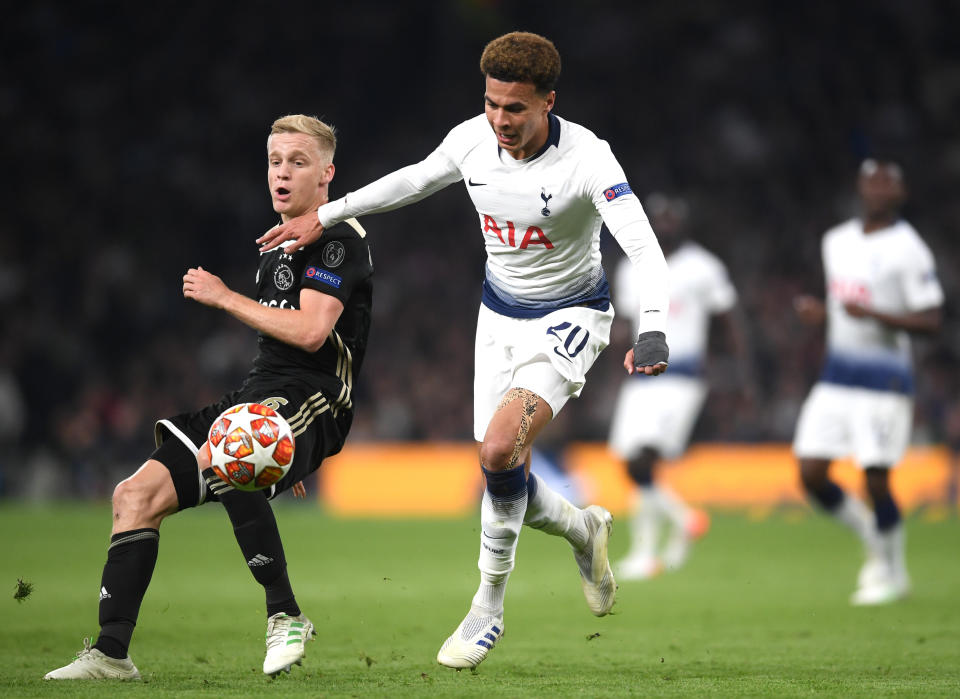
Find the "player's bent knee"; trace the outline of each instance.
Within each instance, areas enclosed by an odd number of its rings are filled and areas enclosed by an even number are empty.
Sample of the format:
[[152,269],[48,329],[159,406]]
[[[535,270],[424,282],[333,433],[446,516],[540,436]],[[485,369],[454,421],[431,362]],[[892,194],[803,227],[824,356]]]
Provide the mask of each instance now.
[[129,479],[117,484],[113,494],[113,505],[115,510],[130,514],[145,515],[149,516],[150,512],[153,493],[153,489],[145,486],[134,479]]
[[122,481],[115,487],[112,500],[113,504],[114,520],[124,528],[157,527],[164,517],[176,511],[177,507],[176,492],[168,472],[160,465],[165,471],[159,474],[154,468],[152,473],[145,467],[129,478]]
[[866,487],[871,499],[875,501],[881,498],[885,498],[890,496],[889,479],[889,470],[884,467],[869,467],[865,469],[866,481]]
[[627,467],[628,474],[635,483],[641,486],[649,486],[653,484],[654,470],[656,462],[659,457],[657,450],[645,446],[637,456],[632,459],[628,460]]
[[537,433],[552,417],[552,412],[546,402],[532,391],[522,388],[513,388],[508,391],[500,402],[488,428],[480,448],[480,463],[489,470],[503,470],[515,467],[523,462]]
[[822,489],[826,485],[829,463],[818,460],[804,460],[800,462],[799,473],[800,481],[805,490],[809,492],[816,492]]
[[149,509],[150,495],[149,491],[133,479],[128,479],[119,483],[114,489],[112,501],[115,519],[127,521],[138,521],[149,516]]
[[516,440],[502,435],[493,435],[487,434],[480,448],[480,462],[485,469],[497,471],[507,469],[517,465],[511,462],[516,461]]
[[646,487],[652,485],[653,481],[653,470],[649,465],[636,461],[629,461],[627,467],[628,473],[631,478],[637,485]]

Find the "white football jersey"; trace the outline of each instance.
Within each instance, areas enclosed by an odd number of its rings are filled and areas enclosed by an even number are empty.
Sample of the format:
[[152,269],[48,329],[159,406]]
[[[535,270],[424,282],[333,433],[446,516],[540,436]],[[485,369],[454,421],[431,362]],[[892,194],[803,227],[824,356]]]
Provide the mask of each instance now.
[[896,315],[938,307],[943,303],[944,295],[936,275],[933,255],[915,229],[903,219],[887,228],[864,234],[861,220],[853,219],[831,229],[823,236],[822,249],[826,288],[827,328],[827,361],[822,380],[833,383],[909,393],[913,389],[910,340],[907,331],[892,328],[875,319],[854,317],[844,310],[843,303],[855,302],[873,310]]
[[[723,262],[716,256],[698,244],[687,241],[666,257],[669,273],[670,297],[667,321],[670,374],[684,373],[699,374],[707,351],[710,315],[731,311],[737,301],[737,294]],[[628,260],[623,258],[618,266],[615,278],[614,297],[618,311],[627,314],[636,328],[639,310],[636,303],[636,269]]]
[[667,304],[665,263],[640,202],[630,189],[622,169],[607,144],[585,128],[549,113],[549,138],[543,148],[532,157],[519,161],[500,149],[486,116],[482,114],[457,125],[428,157],[319,208],[318,217],[325,227],[347,217],[386,211],[415,202],[461,179],[476,209],[487,255],[482,303],[500,314],[517,317],[541,317],[559,308],[582,305],[604,310],[609,306],[609,287],[601,264],[600,231],[603,222],[635,263],[644,270],[638,301],[646,312],[643,330],[663,330]]
[[[609,291],[601,263],[600,244],[601,212],[612,207],[634,207],[637,218],[645,218],[641,205],[628,187],[625,176],[607,144],[586,129],[551,115],[551,136],[542,152],[525,160],[516,160],[492,145],[496,139],[484,114],[455,127],[438,148],[460,169],[477,212],[487,254],[484,302],[495,310],[497,301],[516,309],[551,310],[563,306],[609,299]],[[624,188],[608,198],[603,193],[616,187]]]

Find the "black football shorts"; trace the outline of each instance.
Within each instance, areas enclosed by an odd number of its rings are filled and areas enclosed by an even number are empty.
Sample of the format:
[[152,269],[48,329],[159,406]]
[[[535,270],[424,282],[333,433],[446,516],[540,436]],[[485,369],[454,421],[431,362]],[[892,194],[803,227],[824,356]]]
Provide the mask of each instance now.
[[[215,403],[196,411],[158,420],[155,425],[156,450],[151,457],[161,462],[170,470],[181,510],[218,499],[198,469],[196,455],[206,440],[210,426],[224,410],[240,403],[253,402],[266,404],[285,418],[292,428],[295,439],[295,453],[290,468],[283,478],[264,492],[271,498],[288,489],[317,469],[325,458],[341,450],[352,420],[352,412],[341,410],[335,416],[333,406],[321,392],[301,381],[285,378],[268,378],[254,374],[246,380],[240,389],[228,393]],[[214,484],[220,489],[221,484],[218,479]]]

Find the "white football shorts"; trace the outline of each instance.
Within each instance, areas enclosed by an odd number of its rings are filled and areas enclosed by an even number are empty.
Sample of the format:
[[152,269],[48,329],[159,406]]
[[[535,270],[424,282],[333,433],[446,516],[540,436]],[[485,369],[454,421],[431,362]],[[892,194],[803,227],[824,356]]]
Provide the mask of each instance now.
[[671,376],[668,368],[667,372],[659,376],[629,376],[622,385],[613,414],[610,441],[611,450],[621,458],[628,461],[638,456],[643,447],[656,448],[664,458],[678,458],[685,451],[694,425],[707,395],[707,388],[704,380],[690,376]]
[[614,312],[612,304],[606,312],[578,306],[556,310],[541,318],[515,318],[498,314],[481,304],[478,317],[475,351],[474,406],[474,434],[477,441],[483,441],[489,423],[504,395],[512,388],[526,388],[547,401],[555,417],[569,399],[580,395],[586,379],[586,374],[602,350],[607,346]]
[[801,410],[792,449],[798,458],[812,458],[831,459],[852,457],[860,468],[894,466],[902,457],[909,443],[912,427],[913,401],[911,395],[819,382],[813,388]]

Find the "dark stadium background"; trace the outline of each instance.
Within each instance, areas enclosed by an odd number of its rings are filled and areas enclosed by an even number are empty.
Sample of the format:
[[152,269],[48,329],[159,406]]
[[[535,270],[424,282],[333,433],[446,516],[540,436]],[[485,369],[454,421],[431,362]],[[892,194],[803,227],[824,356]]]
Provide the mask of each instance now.
[[[960,442],[957,224],[960,219],[960,41],[960,5],[949,0],[778,3],[693,1],[622,3],[457,1],[448,2],[278,3],[194,3],[30,2],[7,11],[0,27],[0,132],[6,178],[0,194],[0,495],[62,494],[103,495],[150,452],[153,419],[205,404],[239,381],[255,351],[254,334],[226,316],[182,299],[179,282],[186,268],[200,264],[249,294],[253,287],[256,236],[275,222],[264,185],[264,145],[269,122],[285,113],[306,112],[335,123],[340,135],[334,197],[426,155],[454,124],[482,110],[478,56],[488,39],[514,28],[535,31],[553,39],[564,60],[556,111],[610,141],[635,192],[668,191],[690,199],[693,235],[728,263],[749,323],[756,401],[743,401],[728,346],[718,340],[710,367],[712,395],[695,437],[715,441],[789,441],[799,405],[819,369],[822,336],[797,324],[790,305],[796,292],[822,293],[818,238],[826,227],[853,213],[853,178],[865,155],[891,156],[903,163],[914,196],[906,213],[933,249],[948,297],[946,327],[940,338],[918,342],[919,388],[915,440]],[[483,262],[475,215],[460,185],[416,205],[366,220],[378,275],[373,326],[352,440],[468,440],[471,436],[472,347]],[[563,413],[554,437],[603,441],[627,336],[621,333],[593,370],[583,397]],[[604,262],[610,274],[620,250],[607,239]]]

